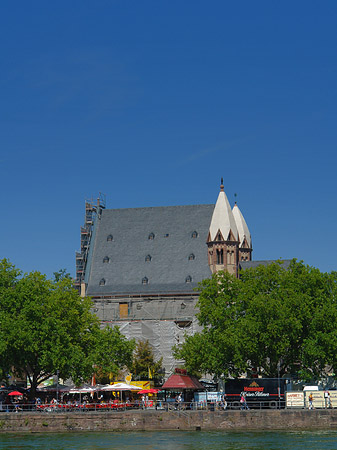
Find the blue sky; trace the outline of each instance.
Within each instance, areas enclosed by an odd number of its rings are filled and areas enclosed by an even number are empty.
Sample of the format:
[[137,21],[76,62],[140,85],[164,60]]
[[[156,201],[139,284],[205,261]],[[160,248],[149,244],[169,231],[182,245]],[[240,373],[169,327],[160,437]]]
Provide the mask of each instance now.
[[2,208],[0,257],[5,257],[25,272],[38,270],[49,275],[63,267],[75,275],[75,252],[80,246],[80,227],[83,223],[85,199],[96,198],[100,192],[106,194],[108,208],[214,203],[217,198],[221,176],[231,205],[235,194],[253,237],[253,259],[299,258],[323,271],[336,270],[337,230],[336,186],[337,98],[337,1],[297,1],[272,2],[178,1],[79,0],[51,2],[37,0],[30,2],[13,0],[2,2],[0,18],[0,163]]

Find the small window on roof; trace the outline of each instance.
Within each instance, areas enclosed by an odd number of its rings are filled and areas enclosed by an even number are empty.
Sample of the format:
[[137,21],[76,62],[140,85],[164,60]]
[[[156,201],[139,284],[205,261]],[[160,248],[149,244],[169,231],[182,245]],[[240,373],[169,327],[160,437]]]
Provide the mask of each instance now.
[[147,255],[145,258],[145,262],[150,262],[152,258],[151,255]]
[[105,256],[103,259],[103,263],[109,263],[110,260],[108,256]]
[[113,241],[113,236],[114,235],[110,234],[107,236],[107,240],[108,242]]
[[195,259],[195,255],[192,253],[191,253],[188,258],[189,262],[190,261]]
[[149,284],[148,283],[148,279],[149,278],[145,277],[142,279],[142,284],[145,285]]
[[192,282],[192,278],[190,275],[186,277],[185,282],[188,283]]
[[191,235],[192,238],[197,238],[198,236],[198,235],[197,231],[193,231]]
[[154,240],[155,236],[154,233],[150,233],[148,237],[149,240]]
[[99,283],[100,286],[104,286],[106,284],[106,280],[103,278],[102,278]]

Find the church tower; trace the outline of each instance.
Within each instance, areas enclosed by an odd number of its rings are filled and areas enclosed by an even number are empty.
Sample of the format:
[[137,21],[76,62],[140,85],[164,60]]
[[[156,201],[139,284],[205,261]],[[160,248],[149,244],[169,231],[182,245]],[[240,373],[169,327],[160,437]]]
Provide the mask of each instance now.
[[250,261],[252,252],[252,244],[250,232],[243,216],[239,208],[236,203],[232,210],[224,190],[223,179],[221,179],[220,191],[213,213],[209,230],[207,242],[208,250],[208,263],[212,273],[222,270],[224,270],[238,277],[238,266],[240,261]]
[[238,275],[239,241],[239,234],[233,213],[224,190],[223,179],[221,179],[220,191],[213,213],[209,230],[207,242],[208,250],[208,263],[212,273],[222,270],[224,270],[236,276]]
[[239,261],[251,261],[252,257],[252,242],[251,235],[245,220],[236,202],[233,208],[233,214],[236,224],[238,230],[239,240]]

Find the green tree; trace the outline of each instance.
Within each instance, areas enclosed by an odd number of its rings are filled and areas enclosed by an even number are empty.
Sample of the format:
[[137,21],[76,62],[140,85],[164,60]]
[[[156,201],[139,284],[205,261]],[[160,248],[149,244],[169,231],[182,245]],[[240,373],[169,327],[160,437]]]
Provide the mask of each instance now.
[[162,369],[162,364],[163,358],[160,358],[156,363],[155,360],[153,350],[148,340],[140,340],[137,344],[136,348],[134,352],[132,364],[130,368],[134,378],[140,380],[147,380],[151,378],[156,379],[159,377]]
[[55,272],[53,272],[54,277],[54,281],[56,282],[60,281],[65,278],[69,279],[71,280],[72,278],[70,274],[70,273],[67,272],[66,269],[60,269],[59,271]]
[[127,340],[121,333],[118,327],[112,327],[114,328],[107,327],[100,331],[97,340],[94,357],[95,365],[95,371],[99,378],[105,380],[109,379],[111,375],[116,377],[119,373],[121,368],[125,366],[129,367],[132,363],[133,352],[136,345],[134,340]]
[[281,262],[242,271],[240,280],[224,272],[218,273],[201,283],[198,319],[203,328],[201,332],[186,338],[186,342],[174,350],[177,357],[185,359],[187,368],[191,370],[199,370],[221,376],[238,376],[256,369],[262,376],[271,377],[287,374],[297,374],[303,379],[310,379],[321,376],[329,366],[334,371],[337,361],[337,273],[322,273],[317,269],[293,260],[287,270]]
[[92,301],[88,298],[81,298],[73,288],[71,279],[63,276],[57,283],[49,280],[39,272],[33,272],[20,277],[20,273],[6,259],[0,262],[0,287],[1,291],[0,314],[1,323],[0,334],[0,364],[2,371],[7,373],[11,370],[18,375],[27,376],[32,386],[32,395],[34,395],[37,385],[59,371],[60,378],[66,379],[71,377],[76,384],[91,378],[93,366],[98,365],[108,370],[115,369],[116,365],[124,365],[131,361],[133,345],[125,340],[117,330],[100,330],[98,319],[92,312]]

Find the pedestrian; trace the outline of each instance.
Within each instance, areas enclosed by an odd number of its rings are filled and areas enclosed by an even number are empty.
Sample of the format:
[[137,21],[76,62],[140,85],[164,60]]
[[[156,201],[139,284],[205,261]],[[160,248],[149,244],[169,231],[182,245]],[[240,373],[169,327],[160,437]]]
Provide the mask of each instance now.
[[309,395],[308,401],[309,399],[309,409],[314,409],[313,406],[313,396],[311,392]]
[[177,401],[178,403],[178,409],[181,409],[182,400],[182,396],[181,393],[179,393]]
[[241,406],[241,410],[249,410],[249,408],[247,404],[246,397],[245,393],[243,391],[241,394],[240,402]]
[[329,403],[329,397],[330,395],[328,391],[327,390],[325,391],[324,392],[325,408],[328,408],[329,406],[328,407]]

